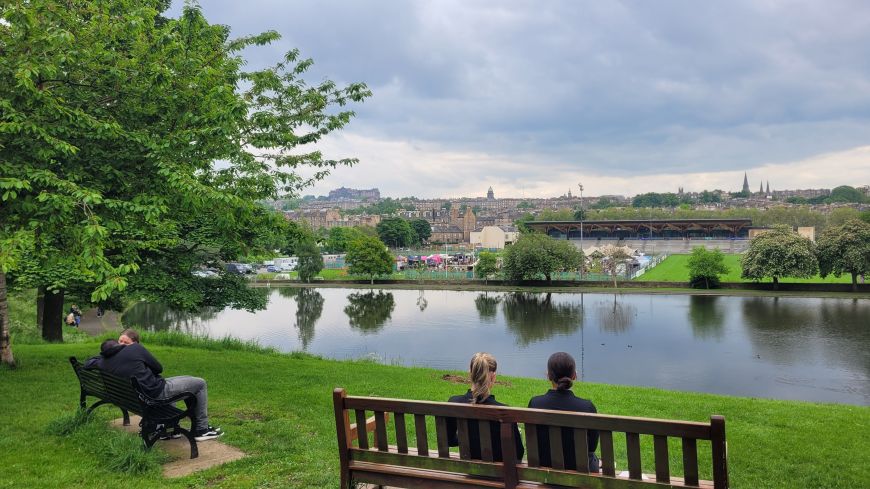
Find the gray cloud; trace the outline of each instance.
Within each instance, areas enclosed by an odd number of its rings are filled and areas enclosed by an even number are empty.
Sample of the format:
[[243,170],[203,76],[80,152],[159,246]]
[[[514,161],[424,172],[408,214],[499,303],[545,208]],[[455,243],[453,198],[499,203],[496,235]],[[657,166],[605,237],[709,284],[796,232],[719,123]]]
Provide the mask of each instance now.
[[[210,21],[230,25],[237,36],[274,28],[285,36],[279,44],[245,53],[252,66],[262,65],[294,46],[315,59],[312,80],[328,77],[340,81],[365,81],[376,95],[357,109],[358,117],[346,131],[372,140],[405,142],[435,152],[483,154],[493,161],[524,162],[529,170],[499,177],[509,180],[553,166],[606,176],[637,174],[731,171],[805,159],[818,154],[846,150],[868,144],[870,121],[870,5],[863,1],[797,2],[752,0],[721,2],[669,1],[578,2],[482,1],[349,1],[203,0],[202,7]],[[375,174],[388,175],[397,169],[381,167],[379,161],[362,161]],[[505,165],[482,169],[500,173]],[[396,189],[393,194],[415,193]]]

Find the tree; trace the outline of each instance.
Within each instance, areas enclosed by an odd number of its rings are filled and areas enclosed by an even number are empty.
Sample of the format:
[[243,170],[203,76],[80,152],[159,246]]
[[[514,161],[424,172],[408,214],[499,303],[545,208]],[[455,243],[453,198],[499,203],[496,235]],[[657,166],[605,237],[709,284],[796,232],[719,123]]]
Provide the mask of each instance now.
[[416,242],[417,238],[414,231],[406,219],[398,217],[389,217],[381,220],[376,227],[379,239],[385,243],[392,245],[394,247],[406,247]]
[[864,221],[865,222],[870,223],[870,210],[866,210],[868,211],[863,211],[860,215],[860,219]]
[[410,221],[410,224],[417,237],[417,243],[423,243],[428,241],[431,236],[432,232],[430,223],[425,219],[414,219]]
[[329,230],[325,248],[332,253],[342,253],[346,252],[350,243],[354,240],[364,235],[359,229],[350,227],[334,227]]
[[323,268],[323,258],[317,245],[312,241],[306,240],[298,247],[297,252],[298,261],[297,268],[297,272],[300,280],[306,282],[310,282],[312,278],[316,276]]
[[379,291],[376,293],[372,291],[366,293],[353,293],[348,296],[348,304],[344,309],[345,314],[349,317],[349,323],[351,327],[360,329],[364,334],[375,333],[381,329],[390,318],[395,306],[395,302],[393,294],[388,292]]
[[813,242],[799,235],[786,226],[776,226],[772,229],[764,232],[752,239],[749,248],[745,253],[742,259],[742,277],[754,280],[760,280],[766,277],[771,277],[774,285],[774,290],[778,290],[779,278],[786,277],[808,278],[814,276],[818,271],[818,265]]
[[627,251],[622,247],[611,245],[606,245],[601,248],[602,260],[602,267],[604,272],[610,274],[613,281],[614,288],[618,287],[617,280],[620,265],[624,266],[627,260],[631,258]]
[[818,238],[816,251],[819,265],[819,272],[822,277],[832,274],[837,277],[844,273],[852,274],[852,290],[857,293],[857,279],[858,275],[870,274],[870,224],[855,219],[838,226],[826,229]]
[[825,200],[829,202],[846,203],[861,203],[865,201],[865,197],[862,191],[847,185],[843,185],[832,189],[831,194]]
[[532,232],[530,228],[526,224],[530,222],[535,221],[535,216],[530,213],[526,213],[514,222],[514,223],[519,232],[523,234]]
[[383,242],[376,238],[368,237],[361,237],[350,244],[346,257],[346,261],[349,265],[348,272],[352,275],[368,276],[372,284],[375,277],[390,274],[393,269],[393,263],[394,259],[387,249]]
[[691,286],[697,288],[703,287],[707,289],[719,287],[719,275],[727,273],[728,269],[724,262],[725,256],[720,250],[708,250],[702,246],[695,246],[688,260],[688,266]]
[[[256,202],[283,193],[293,193],[327,175],[330,169],[355,163],[353,159],[327,160],[317,151],[301,151],[302,147],[346,126],[354,112],[332,109],[365,99],[371,94],[362,83],[341,87],[328,80],[311,87],[300,78],[312,64],[293,50],[272,66],[244,73],[239,53],[248,46],[267,44],[279,38],[274,31],[230,41],[225,26],[210,25],[196,6],[186,6],[179,20],[160,17],[169,2],[120,0],[71,3],[61,9],[51,0],[32,0],[0,9],[0,99],[4,123],[0,135],[0,183],[4,201],[0,213],[0,239],[28,240],[29,245],[13,276],[19,285],[45,289],[43,335],[47,340],[61,340],[60,318],[65,290],[81,290],[94,302],[138,294],[178,298],[188,307],[241,298],[248,288],[230,278],[223,280],[226,287],[210,287],[189,278],[194,259],[231,260],[265,241],[262,224],[271,220]],[[295,170],[307,166],[317,169],[311,178],[302,178]],[[117,12],[124,12],[124,22],[117,22]]]
[[632,206],[636,208],[674,207],[677,207],[680,203],[680,197],[673,193],[652,193],[641,194],[636,196],[632,199]]
[[483,278],[487,282],[488,278],[497,272],[497,259],[495,253],[487,251],[483,251],[479,253],[477,263],[474,269],[475,275],[479,278]]
[[516,243],[507,248],[503,257],[503,273],[508,280],[534,280],[542,277],[550,281],[553,273],[559,270],[569,270],[578,268],[582,261],[582,254],[569,242],[565,240],[556,240],[545,235],[537,233],[528,233],[520,236]]

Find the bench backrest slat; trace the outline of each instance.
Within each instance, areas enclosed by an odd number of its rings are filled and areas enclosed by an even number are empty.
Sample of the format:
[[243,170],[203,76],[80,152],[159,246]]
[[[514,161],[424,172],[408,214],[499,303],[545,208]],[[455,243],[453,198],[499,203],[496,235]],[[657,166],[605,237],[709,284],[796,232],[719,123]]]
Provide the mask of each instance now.
[[[346,396],[342,389],[340,395],[334,395],[337,422],[341,421],[343,427],[339,427],[339,446],[350,466],[348,478],[376,471],[378,464],[422,469],[495,478],[500,481],[498,487],[515,488],[521,481],[571,487],[642,487],[660,483],[665,487],[699,487],[697,440],[709,440],[712,447],[713,480],[715,489],[728,488],[724,419],[714,416],[709,424],[705,423],[493,406],[475,406],[462,404]],[[616,476],[614,441],[614,432],[625,435],[625,452],[628,478],[620,477],[610,483],[605,481]],[[652,441],[655,471],[655,482],[642,474],[642,438]],[[590,430],[598,431],[601,473],[590,473],[588,446],[591,435]],[[671,481],[670,451],[682,448],[683,480]],[[517,460],[514,424],[525,425],[525,445],[528,463]],[[351,432],[347,414],[354,410],[358,435],[356,447],[350,439],[343,440],[341,434]],[[369,444],[366,423],[366,412],[374,412],[373,441]],[[426,422],[434,421],[437,455],[430,454],[429,443],[432,437]],[[389,446],[387,436],[391,414],[394,421],[396,446]],[[406,476],[422,485],[429,477],[425,471]],[[412,415],[414,440],[410,440],[407,425]],[[458,454],[450,452],[449,441],[451,437],[458,446]],[[669,446],[669,438],[681,439],[681,445]],[[549,449],[549,461],[541,451]],[[416,445],[416,453],[409,450],[410,444]],[[354,462],[368,462],[358,466]]]

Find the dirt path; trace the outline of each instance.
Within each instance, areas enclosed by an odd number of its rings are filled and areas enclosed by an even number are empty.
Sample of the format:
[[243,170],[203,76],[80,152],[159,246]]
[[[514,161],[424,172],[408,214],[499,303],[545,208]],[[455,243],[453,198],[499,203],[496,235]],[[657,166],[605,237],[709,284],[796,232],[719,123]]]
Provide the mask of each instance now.
[[79,329],[93,336],[98,336],[110,331],[116,331],[121,330],[120,313],[113,311],[106,311],[101,317],[97,317],[96,308],[84,311],[80,322]]

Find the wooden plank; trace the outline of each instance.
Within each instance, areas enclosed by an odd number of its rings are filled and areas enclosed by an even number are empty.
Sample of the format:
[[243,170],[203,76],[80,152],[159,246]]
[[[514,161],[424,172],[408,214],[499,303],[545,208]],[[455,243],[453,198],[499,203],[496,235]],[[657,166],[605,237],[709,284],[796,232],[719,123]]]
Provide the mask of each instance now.
[[367,424],[366,420],[365,411],[360,409],[355,410],[355,414],[357,430],[357,437],[358,447],[364,449],[369,449],[368,439]]
[[713,474],[713,480],[715,489],[727,489],[729,484],[728,480],[727,461],[727,447],[725,429],[725,418],[714,414],[711,418],[711,435]]
[[540,467],[539,456],[539,452],[537,432],[537,426],[530,423],[525,423],[526,447],[526,452],[529,466],[534,467]]
[[481,455],[482,460],[489,462],[494,461],[494,454],[492,438],[492,431],[490,426],[490,422],[479,422],[478,427]]
[[514,436],[514,426],[510,423],[501,423],[500,428],[500,439],[502,447],[503,463],[503,475],[504,489],[515,489],[518,483],[517,464],[520,460],[517,460],[516,446]]
[[349,477],[349,460],[348,449],[350,449],[349,431],[348,420],[343,402],[346,397],[346,391],[341,388],[336,388],[333,392],[334,411],[336,426],[338,447],[340,463],[340,473],[341,487],[349,487],[350,480]]
[[473,460],[461,460],[455,456],[448,458],[441,458],[408,454],[402,454],[391,452],[382,452],[370,450],[362,450],[353,448],[348,451],[352,467],[357,462],[362,462],[430,470],[459,473],[480,476],[500,478],[502,472],[500,463],[485,462]]
[[458,435],[460,459],[467,460],[471,459],[471,450],[469,432],[469,420],[462,418],[457,419]]
[[626,435],[626,442],[629,476],[631,479],[640,480],[642,477],[640,446],[640,441],[639,434],[627,432]]
[[609,476],[614,476],[615,474],[613,440],[611,431],[599,431],[599,441],[601,452],[601,465],[603,474]]
[[697,487],[699,483],[698,475],[697,446],[696,440],[691,438],[683,438],[682,441],[683,463],[684,480],[686,485]]
[[479,488],[503,488],[504,486],[500,481],[481,477],[454,473],[442,472],[401,467],[392,467],[388,465],[358,463],[352,464],[351,471],[352,480],[356,482],[366,482],[382,486],[410,488],[424,487],[428,489],[454,489],[458,487]]
[[574,429],[573,432],[575,452],[575,467],[578,472],[587,473],[589,472],[589,467],[588,432],[584,429]]
[[686,437],[700,439],[710,439],[710,424],[704,423],[595,414],[497,406],[471,405],[452,403],[364,397],[347,397],[345,403],[346,408],[410,413],[434,416],[463,418],[504,422],[525,423],[611,431],[631,432],[641,434],[659,435],[673,437]]
[[446,422],[446,418],[437,415],[435,418],[438,452],[438,456],[444,458],[449,457],[449,450],[447,429]]
[[394,419],[396,434],[397,448],[399,453],[408,453],[407,430],[404,413],[395,413],[395,419]]
[[564,455],[563,451],[561,427],[555,426],[549,426],[549,440],[551,460],[551,465],[553,469],[561,470],[565,469]]
[[415,423],[415,432],[417,449],[419,454],[424,456],[429,454],[428,443],[426,419],[424,415],[416,414],[414,415]]
[[656,472],[656,481],[666,483],[670,481],[668,442],[667,437],[655,435],[654,438],[654,453]]
[[375,437],[375,444],[379,451],[388,451],[388,442],[386,428],[386,422],[384,412],[376,411],[374,414],[376,428],[374,433]]
[[[646,489],[654,487],[658,489],[685,489],[681,479],[674,477],[670,483],[658,483],[648,480],[633,480],[622,477],[610,477],[595,473],[583,474],[572,471],[561,471],[545,468],[532,468],[521,464],[518,468],[518,477],[522,482],[518,484],[517,489],[572,488],[607,489]],[[706,489],[712,489],[712,481],[706,484],[702,483],[702,487]]]

